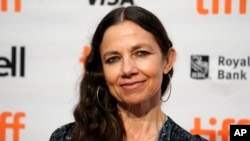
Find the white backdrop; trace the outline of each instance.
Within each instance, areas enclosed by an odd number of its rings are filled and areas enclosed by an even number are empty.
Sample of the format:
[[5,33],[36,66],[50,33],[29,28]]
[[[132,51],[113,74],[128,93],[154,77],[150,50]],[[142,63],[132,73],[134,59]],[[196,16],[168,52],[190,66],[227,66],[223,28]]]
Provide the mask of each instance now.
[[[154,1],[148,0],[103,0],[103,5],[101,4],[102,0],[91,0],[95,4],[90,4],[90,0],[6,0],[6,6],[4,0],[0,0],[0,141],[44,141],[49,139],[50,135],[56,128],[73,120],[72,112],[78,96],[78,85],[82,72],[82,64],[79,60],[83,56],[84,46],[88,46],[92,35],[99,21],[107,12],[123,3],[127,6],[132,4],[141,6],[155,13],[163,23],[178,53],[174,76],[172,82],[172,92],[170,100],[162,105],[164,111],[184,128],[193,133],[198,133],[212,141],[228,141],[229,124],[250,124],[250,114],[249,110],[250,104],[249,86],[250,82],[250,2],[246,0],[225,0],[219,0],[218,5],[215,0],[158,0]],[[111,5],[108,3],[116,3]]]

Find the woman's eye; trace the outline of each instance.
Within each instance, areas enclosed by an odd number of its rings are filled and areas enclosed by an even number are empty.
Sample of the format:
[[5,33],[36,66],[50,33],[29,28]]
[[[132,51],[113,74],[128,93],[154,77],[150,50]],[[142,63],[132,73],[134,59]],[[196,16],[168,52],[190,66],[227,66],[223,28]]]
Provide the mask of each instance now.
[[150,53],[147,51],[137,51],[136,54],[138,56],[143,56],[141,57],[149,55]]
[[119,57],[115,56],[113,57],[111,57],[105,60],[105,63],[110,64],[117,62],[119,59]]

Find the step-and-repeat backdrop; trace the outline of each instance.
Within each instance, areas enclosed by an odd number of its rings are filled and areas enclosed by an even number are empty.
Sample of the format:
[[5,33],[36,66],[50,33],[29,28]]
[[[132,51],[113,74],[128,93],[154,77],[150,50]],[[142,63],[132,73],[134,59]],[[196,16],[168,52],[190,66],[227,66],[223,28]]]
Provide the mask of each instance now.
[[172,91],[170,100],[162,105],[163,111],[187,130],[193,133],[197,133],[207,138],[211,141],[229,141],[229,124],[250,124],[250,4],[250,0],[129,0],[12,0],[0,0],[0,141],[44,141],[49,139],[50,135],[56,128],[73,120],[72,112],[77,101],[79,90],[78,86],[83,72],[83,64],[89,49],[89,42],[96,27],[101,18],[109,11],[117,6],[139,5],[155,13],[162,21],[178,53],[174,76],[172,82]]

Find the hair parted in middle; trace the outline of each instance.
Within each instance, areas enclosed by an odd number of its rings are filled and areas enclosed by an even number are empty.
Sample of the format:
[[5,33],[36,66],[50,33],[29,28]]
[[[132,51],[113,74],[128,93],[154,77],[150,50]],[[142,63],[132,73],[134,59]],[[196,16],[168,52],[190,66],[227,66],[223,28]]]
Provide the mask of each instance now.
[[[80,85],[80,99],[74,111],[75,125],[74,130],[73,141],[100,141],[98,140],[106,141],[122,141],[125,139],[126,135],[122,120],[118,112],[117,107],[117,102],[115,98],[111,95],[108,89],[103,73],[103,69],[100,52],[100,45],[102,41],[105,31],[111,26],[122,22],[128,20],[133,22],[152,34],[159,45],[162,55],[167,56],[168,50],[172,47],[172,43],[168,36],[166,31],[164,27],[158,18],[154,14],[147,10],[143,8],[136,6],[130,6],[128,7],[123,7],[117,8],[108,13],[101,21],[96,29],[91,42],[91,50],[89,55],[85,63],[85,73]],[[173,67],[167,74],[163,74],[163,79],[161,87],[162,97],[164,94],[164,92],[167,88],[170,82],[170,75],[172,78],[173,72]],[[97,98],[97,90],[101,93]],[[99,103],[101,103],[101,107]]]

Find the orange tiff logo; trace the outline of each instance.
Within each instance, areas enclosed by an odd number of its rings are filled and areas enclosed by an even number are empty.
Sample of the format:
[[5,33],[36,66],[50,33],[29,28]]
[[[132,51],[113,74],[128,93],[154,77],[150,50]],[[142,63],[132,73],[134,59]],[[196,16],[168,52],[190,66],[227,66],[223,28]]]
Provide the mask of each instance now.
[[[0,10],[3,12],[7,12],[8,8],[8,0],[0,0]],[[21,12],[21,0],[14,0],[14,11],[17,12]]]
[[83,51],[82,56],[79,61],[82,63],[86,63],[85,62],[90,52],[90,46],[87,45],[83,47]]
[[[199,135],[208,137],[208,140],[211,141],[216,141],[216,135],[221,137],[221,141],[228,141],[229,139],[229,134],[230,136],[229,130],[229,126],[232,124],[238,124],[242,125],[246,124],[250,124],[250,120],[248,119],[242,119],[236,120],[233,118],[227,118],[222,121],[221,125],[221,129],[218,130],[218,131],[214,129],[206,129],[202,128],[201,122],[201,118],[200,117],[196,117],[194,120],[194,127],[189,131],[193,134],[199,134]],[[209,119],[209,125],[216,126],[217,124],[217,119],[213,117]]]
[[[13,141],[19,141],[19,134],[20,136],[19,130],[23,128],[25,128],[25,124],[20,123],[20,118],[21,118],[25,117],[25,113],[21,112],[16,112],[18,113],[13,114],[10,112],[2,112],[4,113],[0,113],[0,141],[4,141],[8,140],[6,138],[6,130],[8,129],[12,129],[13,133]],[[7,118],[11,118],[13,119],[12,122],[7,122]]]
[[[212,2],[211,4],[211,8],[205,8],[204,4],[206,0],[197,0],[197,9],[198,13],[205,15],[210,13],[208,12],[212,12],[212,14],[218,14],[221,6],[220,7],[221,0],[209,0],[207,1]],[[232,12],[232,5],[234,4],[233,1],[234,0],[222,0],[224,4],[224,13],[227,14],[231,14]],[[247,0],[237,0],[239,3],[239,14],[246,14],[247,10]]]
[[[82,55],[79,60],[80,63],[84,64],[85,63],[88,56],[90,52],[91,47],[87,45],[83,47],[83,51]],[[83,68],[83,74],[85,71],[84,66]]]

